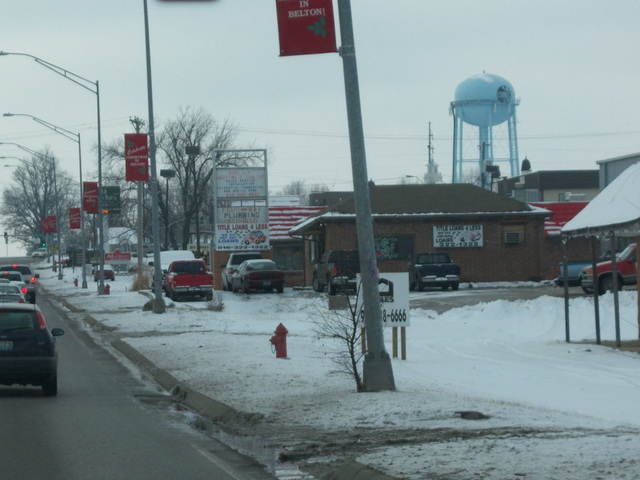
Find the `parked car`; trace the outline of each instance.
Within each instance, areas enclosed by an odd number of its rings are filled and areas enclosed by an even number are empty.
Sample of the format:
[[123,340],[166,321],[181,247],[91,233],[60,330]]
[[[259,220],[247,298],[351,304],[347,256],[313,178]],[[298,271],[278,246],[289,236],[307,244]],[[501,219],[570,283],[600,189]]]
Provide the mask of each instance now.
[[0,265],[0,272],[7,271],[18,271],[22,275],[22,279],[25,284],[22,290],[26,300],[33,304],[36,302],[36,282],[39,277],[39,274],[33,272],[29,264],[6,264],[4,265]]
[[313,290],[317,292],[322,292],[327,286],[330,295],[335,295],[338,290],[355,291],[356,287],[356,279],[357,275],[360,271],[359,254],[357,250],[331,250],[325,252],[322,256],[319,261],[314,264],[314,269],[312,282]]
[[55,337],[63,335],[64,331],[58,328],[49,329],[43,314],[37,306],[17,303],[0,304],[0,385],[11,385],[16,384],[41,386],[45,396],[55,396],[57,392],[57,357]]
[[212,300],[213,296],[213,274],[208,271],[207,264],[202,259],[196,259],[192,260],[178,260],[171,262],[167,271],[164,277],[164,285],[165,295],[170,298],[175,302],[182,296],[199,296],[208,301]]
[[450,286],[452,290],[458,290],[460,281],[461,270],[460,265],[453,262],[448,253],[444,252],[428,252],[417,254],[415,261],[412,266],[410,272],[410,290],[416,290],[421,291],[426,287],[439,287],[443,290],[447,290]]
[[[111,265],[105,264],[103,267],[103,276],[104,280],[110,280],[115,281],[115,271]],[[99,265],[95,265],[93,269],[92,268],[92,273],[94,281],[99,281],[100,276],[100,269]]]
[[31,258],[46,258],[48,254],[48,249],[45,247],[41,247],[34,251],[31,256],[33,257]]
[[[569,287],[581,286],[581,273],[584,268],[591,265],[591,262],[567,262],[567,283]],[[564,287],[564,263],[562,262],[557,265],[556,271],[557,275],[554,280],[555,286]]]
[[262,259],[263,257],[261,253],[256,251],[246,251],[244,252],[231,253],[226,264],[221,265],[222,271],[222,286],[224,291],[232,291],[232,277],[242,262],[251,259]]
[[11,283],[2,283],[0,286],[0,303],[27,303],[21,289],[19,286]]
[[[581,275],[581,287],[585,293],[592,294],[595,283],[599,296],[614,289],[613,265],[611,260],[597,263],[595,276],[591,264],[583,269]],[[616,267],[617,273],[616,280],[619,291],[624,285],[635,285],[637,282],[637,259],[636,244],[632,243],[626,247],[623,251],[616,255]]]
[[252,290],[262,290],[270,292],[275,289],[278,293],[282,293],[284,288],[284,273],[273,260],[263,259],[250,259],[241,263],[237,271],[232,277],[232,290],[235,292],[241,292],[248,293]]

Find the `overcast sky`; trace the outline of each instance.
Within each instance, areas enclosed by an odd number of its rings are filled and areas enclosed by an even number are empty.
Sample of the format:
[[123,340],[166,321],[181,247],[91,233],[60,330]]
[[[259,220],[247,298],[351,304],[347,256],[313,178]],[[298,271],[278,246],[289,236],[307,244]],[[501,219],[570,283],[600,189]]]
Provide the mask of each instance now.
[[[406,175],[422,176],[426,170],[429,121],[433,132],[434,158],[446,182],[451,180],[453,119],[448,110],[458,84],[484,71],[502,76],[511,82],[520,101],[517,111],[520,159],[528,156],[534,170],[597,168],[596,161],[640,151],[640,62],[637,50],[640,45],[640,3],[636,0],[483,0],[352,0],[352,5],[369,177],[379,184],[396,183]],[[156,125],[175,118],[182,107],[202,107],[218,121],[230,120],[240,128],[239,146],[269,149],[269,186],[272,194],[294,180],[326,184],[335,191],[352,189],[342,64],[338,54],[279,57],[276,0],[224,0],[179,4],[149,0],[154,98]],[[142,0],[3,0],[0,50],[32,54],[100,84],[103,141],[109,142],[133,130],[128,118],[135,116],[148,120]],[[33,115],[82,135],[85,180],[96,179],[96,96],[24,57],[5,56],[0,57],[1,111]],[[78,175],[77,145],[28,118],[0,118],[0,142],[17,142],[36,150],[50,146],[69,174]],[[0,144],[0,156],[24,157],[24,151]],[[4,174],[0,188],[8,185]]]

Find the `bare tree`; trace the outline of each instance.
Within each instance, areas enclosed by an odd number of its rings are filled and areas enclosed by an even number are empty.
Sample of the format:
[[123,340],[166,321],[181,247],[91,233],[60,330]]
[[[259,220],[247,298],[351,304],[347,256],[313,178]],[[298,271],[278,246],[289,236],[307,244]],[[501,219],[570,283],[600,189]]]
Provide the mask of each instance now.
[[304,180],[294,180],[280,190],[279,195],[292,195],[299,196],[300,198],[301,205],[309,205],[309,194],[315,192],[327,192],[331,190],[327,184],[315,184],[308,186]]
[[[347,306],[346,310],[335,310],[327,311],[318,309],[312,314],[315,327],[314,331],[319,341],[323,342],[330,357],[336,367],[331,373],[348,376],[354,380],[357,392],[364,392],[363,378],[359,364],[364,354],[361,349],[362,335],[362,329],[358,319],[358,313],[356,309],[357,301],[353,303],[351,297],[345,292]],[[357,299],[358,291],[355,298]]]
[[[181,219],[182,225],[180,243],[185,247],[189,242],[193,227],[199,215],[212,219],[211,201],[213,166],[246,166],[255,165],[259,159],[249,153],[217,152],[219,150],[232,150],[239,130],[227,120],[220,125],[207,113],[201,109],[186,108],[180,111],[177,119],[167,123],[157,137],[158,150],[162,152],[165,164],[176,172],[175,178],[172,182],[177,190],[173,196],[172,204],[176,217]],[[200,153],[187,153],[190,147],[198,147],[195,151]]]
[[62,235],[66,235],[69,229],[68,214],[69,208],[79,203],[79,191],[77,183],[73,180],[69,174],[59,169],[51,152],[47,148],[40,155],[24,159],[21,163],[13,172],[11,185],[2,191],[3,201],[0,212],[4,217],[3,224],[15,237],[16,241],[27,248],[32,248],[34,244],[34,238],[42,238],[41,219],[48,216],[57,215],[57,225]]

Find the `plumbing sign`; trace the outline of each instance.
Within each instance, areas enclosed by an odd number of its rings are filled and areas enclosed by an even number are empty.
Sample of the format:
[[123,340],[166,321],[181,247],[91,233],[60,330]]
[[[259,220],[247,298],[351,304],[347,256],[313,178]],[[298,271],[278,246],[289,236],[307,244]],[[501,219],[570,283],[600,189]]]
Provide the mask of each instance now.
[[[378,290],[380,295],[380,299],[383,327],[404,327],[409,326],[410,315],[409,300],[409,277],[408,273],[379,273],[380,277],[378,283]],[[364,327],[364,319],[365,315],[361,287],[361,278],[359,274],[357,277],[357,287],[356,310],[360,327]]]

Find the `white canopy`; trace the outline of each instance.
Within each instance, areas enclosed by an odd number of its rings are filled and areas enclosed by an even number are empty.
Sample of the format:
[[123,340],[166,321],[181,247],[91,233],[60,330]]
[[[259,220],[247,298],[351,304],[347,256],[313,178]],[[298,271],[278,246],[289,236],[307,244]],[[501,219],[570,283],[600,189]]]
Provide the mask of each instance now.
[[600,234],[612,231],[618,232],[627,231],[637,233],[640,223],[640,162],[629,167],[616,178],[601,192],[580,212],[571,220],[564,225],[561,230],[561,234],[570,236]]

